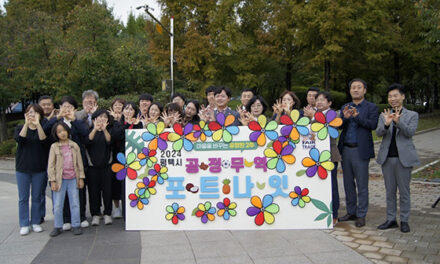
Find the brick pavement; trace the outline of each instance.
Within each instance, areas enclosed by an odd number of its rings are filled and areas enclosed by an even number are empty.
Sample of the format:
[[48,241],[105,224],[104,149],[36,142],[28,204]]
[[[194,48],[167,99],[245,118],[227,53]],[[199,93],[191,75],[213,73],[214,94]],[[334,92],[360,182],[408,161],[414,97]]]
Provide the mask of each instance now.
[[[383,223],[386,219],[386,202],[385,188],[380,167],[373,159],[370,164],[369,199],[369,209],[366,226],[362,228],[356,228],[353,222],[338,223],[334,229],[328,231],[331,235],[375,263],[440,263],[440,204],[435,208],[430,207],[440,195],[440,184],[418,182],[412,181],[411,186],[411,213],[409,222],[411,229],[411,233],[401,233],[400,229],[378,230],[377,226]],[[429,131],[415,137],[415,142],[422,164],[426,164],[440,157],[440,140],[432,140],[440,137],[440,129]],[[341,202],[340,215],[345,215],[345,196],[343,188],[342,173],[339,172],[339,185]],[[375,144],[376,153],[380,144]]]

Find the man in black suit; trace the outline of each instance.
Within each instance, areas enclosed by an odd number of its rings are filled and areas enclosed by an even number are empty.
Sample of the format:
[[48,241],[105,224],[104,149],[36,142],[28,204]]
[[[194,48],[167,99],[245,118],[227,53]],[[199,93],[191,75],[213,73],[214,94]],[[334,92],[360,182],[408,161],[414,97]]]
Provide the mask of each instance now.
[[349,83],[350,93],[352,98],[352,102],[345,104],[341,110],[341,115],[343,120],[342,131],[338,145],[339,150],[342,155],[342,165],[344,186],[346,197],[347,214],[337,220],[341,221],[356,220],[355,227],[361,227],[365,225],[365,219],[368,209],[368,194],[369,162],[371,158],[374,158],[374,148],[371,131],[376,129],[378,120],[378,107],[373,103],[365,100],[365,95],[367,91],[367,85],[365,81],[361,79],[354,79]]

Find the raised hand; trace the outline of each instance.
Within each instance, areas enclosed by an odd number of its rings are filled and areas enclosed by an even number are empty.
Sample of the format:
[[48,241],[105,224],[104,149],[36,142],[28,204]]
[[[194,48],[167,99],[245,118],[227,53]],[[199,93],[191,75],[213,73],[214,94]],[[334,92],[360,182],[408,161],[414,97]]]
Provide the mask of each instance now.
[[39,121],[40,119],[40,115],[37,113],[35,113],[34,118],[33,118],[30,120],[32,125],[36,126],[40,125],[40,121]]
[[303,112],[304,110],[304,116],[311,118],[313,118],[316,112],[313,108],[314,107],[309,106],[305,106],[307,107],[304,107]]
[[173,114],[172,112],[171,119],[171,123],[172,121],[171,125],[173,125],[178,122],[180,122],[181,118],[180,114],[178,112],[174,112]]
[[240,116],[247,112],[246,110],[242,108],[242,105],[238,105],[236,110],[239,114]]
[[66,113],[67,115],[65,107],[61,106],[59,111],[57,115],[57,119],[59,120],[64,117],[66,117]]
[[393,120],[393,114],[392,114],[390,109],[384,109],[383,113],[381,114],[383,115],[385,120],[384,122],[386,126],[389,126]]
[[392,115],[392,119],[395,124],[397,124],[399,122],[401,114],[400,115],[400,110],[395,110],[395,111]]
[[32,121],[29,116],[29,113],[26,113],[24,114],[25,118],[25,125],[29,125],[33,122]]
[[282,113],[283,109],[283,107],[281,103],[280,99],[277,99],[275,103],[272,108],[273,108],[274,113],[278,115],[280,115]]
[[97,119],[93,119],[95,120],[92,120],[93,125],[93,129],[96,131],[100,131],[99,124],[98,120]]
[[358,108],[353,107],[351,108],[352,114],[353,117],[357,117],[359,114],[358,110],[356,109]]
[[109,114],[116,120],[117,120],[117,115],[110,106],[108,109]]
[[352,116],[352,110],[348,108],[350,107],[347,105],[346,105],[343,110],[343,114],[344,118],[348,119],[349,118]]
[[239,122],[240,121],[242,125],[246,126],[254,119],[252,115],[251,114],[247,112],[240,116]]
[[53,109],[50,114],[49,113],[48,120],[49,120],[53,117],[57,115],[59,112],[60,111],[55,111],[58,109]]

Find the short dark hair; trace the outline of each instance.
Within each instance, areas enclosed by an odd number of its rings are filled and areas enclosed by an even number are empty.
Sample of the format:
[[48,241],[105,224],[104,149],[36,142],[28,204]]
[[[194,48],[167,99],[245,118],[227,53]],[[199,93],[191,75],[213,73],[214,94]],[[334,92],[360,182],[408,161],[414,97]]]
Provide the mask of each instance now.
[[75,109],[78,107],[78,104],[76,100],[71,96],[65,96],[61,99],[60,103],[60,107],[63,103],[67,102],[72,105]]
[[293,106],[293,109],[299,109],[301,106],[301,102],[294,92],[293,91],[286,90],[280,95],[279,99],[282,101],[282,99],[286,94],[290,95],[295,103]]
[[33,104],[28,105],[25,111],[25,113],[29,112],[30,109],[33,108],[35,112],[36,112],[40,115],[39,119],[40,123],[41,121],[44,117],[44,111],[40,105],[35,103]]
[[[128,101],[124,104],[123,109],[124,110],[127,106],[131,106],[134,110],[135,112],[133,117],[136,117],[138,115],[139,111],[139,109],[136,103],[132,101]],[[124,115],[122,115],[122,118],[124,118]]]
[[250,88],[244,88],[241,92],[242,95],[244,92],[252,92],[253,96],[257,95],[256,94],[254,89]]
[[142,94],[139,96],[138,103],[142,100],[144,100],[148,101],[153,102],[153,100],[154,100],[152,95],[148,93],[143,93],[145,94]]
[[387,95],[390,91],[397,90],[398,90],[401,95],[404,95],[405,93],[405,89],[403,85],[398,83],[394,83],[390,85],[387,90]]
[[226,91],[225,92],[229,99],[230,97],[231,99],[231,94],[232,96],[231,92],[230,88],[229,88],[225,86],[218,86],[214,92],[214,95],[220,94],[222,91]]
[[178,104],[174,103],[167,103],[169,104],[165,105],[164,110],[168,115],[171,112],[178,112],[181,116],[182,114],[182,109]]
[[212,85],[208,87],[205,91],[205,95],[208,95],[208,93],[213,92],[215,93],[216,87],[217,86]]
[[186,105],[186,99],[184,95],[180,93],[174,93],[171,99],[171,102],[174,98],[179,97],[185,102]]
[[48,95],[44,95],[42,96],[38,99],[38,103],[39,103],[43,100],[50,99],[52,102],[53,104],[53,100],[51,96]]
[[97,109],[92,115],[92,120],[96,119],[98,117],[103,114],[105,114],[106,115],[108,119],[108,123],[110,126],[113,125],[113,117],[109,114],[107,110],[100,108],[102,109]]
[[309,92],[313,91],[314,92],[318,92],[319,94],[320,90],[320,89],[316,87],[312,87],[314,86],[310,87],[307,89],[306,95],[308,95]]
[[352,83],[357,82],[361,82],[363,85],[364,89],[367,89],[367,85],[366,81],[362,80],[364,79],[357,78],[353,78],[355,79],[352,79],[349,83],[348,87],[351,88]]
[[154,104],[155,105],[159,108],[159,110],[162,114],[163,110],[163,107],[161,103],[159,102],[152,102],[152,103],[149,108],[147,112],[147,117],[150,118],[150,113],[149,115],[150,110]]
[[246,109],[250,114],[251,110],[251,106],[258,100],[260,101],[263,106],[263,109],[262,114],[264,114],[268,106],[266,102],[262,96],[258,95],[254,95],[249,101],[247,105],[246,104]]
[[56,132],[57,131],[57,127],[60,125],[66,130],[68,134],[68,138],[70,138],[71,133],[71,129],[70,128],[66,123],[62,121],[58,121],[52,128],[51,134],[54,141],[59,141],[59,139]]
[[329,102],[333,102],[332,96],[331,96],[330,92],[326,91],[319,91],[317,95],[316,94],[315,99],[319,98],[317,97],[321,95]]

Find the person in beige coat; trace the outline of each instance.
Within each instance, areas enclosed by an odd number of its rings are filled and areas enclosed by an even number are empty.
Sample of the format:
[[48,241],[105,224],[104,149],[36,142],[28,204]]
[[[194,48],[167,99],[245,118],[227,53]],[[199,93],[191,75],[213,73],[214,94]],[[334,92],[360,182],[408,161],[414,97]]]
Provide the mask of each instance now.
[[84,188],[84,181],[85,175],[79,146],[76,143],[69,139],[70,135],[70,128],[63,122],[59,122],[53,126],[52,135],[56,142],[52,144],[49,154],[48,169],[48,178],[53,192],[54,214],[54,228],[50,235],[54,237],[58,235],[62,232],[63,220],[63,209],[64,201],[67,191],[69,198],[69,203],[71,214],[71,221],[74,235],[78,235],[82,234],[80,223],[79,196],[78,189]]

